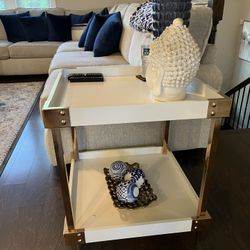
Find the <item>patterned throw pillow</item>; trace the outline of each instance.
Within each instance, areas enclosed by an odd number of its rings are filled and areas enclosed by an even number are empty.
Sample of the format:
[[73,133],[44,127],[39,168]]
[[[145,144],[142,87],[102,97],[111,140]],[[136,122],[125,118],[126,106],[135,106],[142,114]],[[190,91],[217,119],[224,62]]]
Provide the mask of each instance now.
[[147,31],[148,32],[152,32],[153,30],[153,3],[149,2],[144,2],[146,3],[141,4],[138,8],[132,15],[130,19],[130,26],[135,29],[139,31],[143,31],[143,32]]

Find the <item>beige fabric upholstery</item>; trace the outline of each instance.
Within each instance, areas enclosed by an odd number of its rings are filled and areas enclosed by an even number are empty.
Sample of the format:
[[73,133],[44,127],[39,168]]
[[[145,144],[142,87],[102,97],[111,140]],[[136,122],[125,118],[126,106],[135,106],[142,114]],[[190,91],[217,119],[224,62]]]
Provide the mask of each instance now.
[[96,9],[92,9],[78,10],[65,10],[65,15],[74,14],[79,15],[83,15],[88,13],[92,11],[95,13],[101,12],[100,11],[104,8],[100,8]]
[[82,35],[82,34],[86,28],[88,26],[73,26],[71,30],[72,37],[72,41],[79,41]]
[[[7,40],[7,36],[5,30],[5,29],[1,20],[0,18],[0,40]],[[0,11],[0,15],[6,15],[13,14],[16,12],[13,10],[2,10],[4,11]]]
[[180,150],[184,150],[196,148],[206,148],[208,143],[208,136],[210,128],[211,120],[207,119],[203,119],[201,120],[191,120],[175,121],[171,121],[170,124],[169,142],[169,146],[172,151]]
[[43,12],[47,12],[51,14],[58,15],[64,15],[65,13],[65,12],[63,8],[50,8],[46,9],[30,8],[17,8],[16,11],[17,15],[18,13],[22,13],[28,11],[29,11],[31,16],[38,16],[42,14]]
[[9,48],[10,57],[13,58],[47,58],[51,57],[52,58],[56,52],[57,49],[61,43],[59,42],[53,42],[44,41],[40,42],[19,42],[12,44]]
[[0,60],[0,75],[24,75],[43,74],[47,74],[48,72],[49,65],[51,61],[51,58],[35,58],[15,59],[10,59],[12,58],[5,60]]
[[[129,124],[115,125],[95,126],[91,126],[78,129],[78,134],[79,150],[91,150],[100,149],[119,148],[135,146],[157,146],[161,144],[162,140],[162,122],[155,122],[153,123],[147,123]],[[64,154],[66,162],[70,163],[71,142],[72,138],[71,135],[71,131],[68,127],[62,130],[62,137],[64,148]],[[49,157],[53,165],[56,165],[55,154],[51,133],[51,131],[47,129],[45,132],[45,142]]]
[[83,51],[83,48],[78,47],[78,41],[67,41],[69,42],[65,42],[58,47],[57,52],[57,53],[64,52],[82,51]]
[[217,65],[213,64],[201,64],[199,70],[197,74],[197,78],[216,89],[220,90],[223,82],[223,76]]
[[120,42],[120,50],[122,55],[127,62],[129,62],[129,54],[131,42],[134,30],[135,29],[131,28],[129,24],[131,15],[135,12],[139,5],[140,4],[130,4],[126,10],[124,17],[122,20],[123,22],[123,29]]
[[211,8],[207,7],[204,5],[194,5],[192,8],[189,28],[190,32],[197,43],[201,51],[202,56],[204,52],[208,42],[209,36],[211,32],[212,26],[212,18],[213,16]]
[[216,46],[212,44],[208,44],[206,47],[205,51],[201,60],[201,64],[214,64],[216,61]]
[[93,52],[91,51],[75,51],[73,52],[62,52],[55,54],[55,55],[51,63],[49,71],[51,73],[53,70],[63,68],[74,68],[88,66],[118,65],[122,65],[127,64],[127,63],[121,55],[120,53],[116,53],[109,56],[99,57],[94,57]]
[[1,61],[3,59],[8,59],[10,57],[9,54],[9,50],[8,48],[12,43],[8,41],[4,40],[0,40],[0,57]]
[[124,18],[124,16],[129,5],[130,4],[116,4],[118,5],[114,5],[110,10],[110,13],[120,12],[121,13],[121,17]]

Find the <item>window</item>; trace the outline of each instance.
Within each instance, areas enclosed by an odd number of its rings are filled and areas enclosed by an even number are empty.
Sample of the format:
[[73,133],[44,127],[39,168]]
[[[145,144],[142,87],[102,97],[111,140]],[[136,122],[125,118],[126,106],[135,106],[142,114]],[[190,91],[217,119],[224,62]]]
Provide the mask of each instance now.
[[3,9],[13,9],[18,7],[31,8],[45,8],[56,7],[56,0],[0,0],[0,10]]
[[51,7],[50,2],[50,0],[16,0],[17,5],[18,7],[31,8],[47,8]]
[[0,10],[6,9],[5,8],[5,4],[4,0],[0,0]]

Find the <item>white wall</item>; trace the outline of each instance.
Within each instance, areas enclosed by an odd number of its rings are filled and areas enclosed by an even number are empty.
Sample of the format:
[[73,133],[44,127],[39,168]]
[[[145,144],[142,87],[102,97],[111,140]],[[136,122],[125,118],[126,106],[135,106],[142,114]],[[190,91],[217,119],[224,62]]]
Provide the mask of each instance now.
[[73,10],[88,9],[92,9],[105,7],[109,7],[115,5],[113,4],[122,3],[126,3],[141,2],[145,2],[142,0],[56,0],[56,3],[57,7],[62,7],[66,9]]
[[233,73],[234,71],[236,59],[238,55],[238,45],[239,39],[241,32],[240,19],[241,19],[245,4],[245,1],[249,0],[225,0],[224,14],[223,19],[218,26],[217,36],[216,40],[217,52],[217,57],[216,62],[218,66],[221,70],[223,74],[224,79],[223,83],[222,90],[225,91],[231,88],[232,84]]
[[[240,36],[238,37],[237,56],[235,62],[234,75],[233,73],[232,83],[232,87],[240,83],[246,79],[250,77],[250,62],[246,61],[243,60],[238,58],[239,49],[240,43]],[[243,0],[245,1],[244,6],[244,10],[243,10],[241,18],[250,21],[250,1],[248,0]],[[240,25],[240,32],[242,29],[242,25]]]
[[217,50],[217,64],[222,71],[223,72],[224,80],[222,88],[223,91],[227,91],[247,78],[250,77],[250,62],[239,59],[239,53],[240,41],[242,28],[241,19],[250,20],[250,0],[226,0],[225,3],[224,15],[223,19],[218,26],[217,38],[216,42]]

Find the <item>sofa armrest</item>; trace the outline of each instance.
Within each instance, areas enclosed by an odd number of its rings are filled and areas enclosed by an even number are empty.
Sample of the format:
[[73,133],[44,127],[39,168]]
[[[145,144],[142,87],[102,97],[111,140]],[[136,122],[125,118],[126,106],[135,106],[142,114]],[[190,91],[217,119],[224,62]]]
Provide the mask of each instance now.
[[50,75],[49,76],[49,77],[46,82],[42,93],[40,97],[39,104],[40,113],[42,114],[42,109],[49,95],[49,94],[53,87],[55,81],[57,77],[59,72],[60,72],[60,69],[59,69],[52,71]]
[[216,46],[212,44],[208,44],[201,59],[201,64],[214,64],[216,59]]
[[219,91],[221,88],[223,81],[223,76],[219,68],[214,64],[201,64],[199,70],[197,74],[197,78],[201,80],[207,84],[211,86]]

